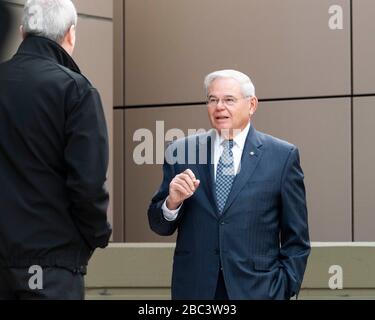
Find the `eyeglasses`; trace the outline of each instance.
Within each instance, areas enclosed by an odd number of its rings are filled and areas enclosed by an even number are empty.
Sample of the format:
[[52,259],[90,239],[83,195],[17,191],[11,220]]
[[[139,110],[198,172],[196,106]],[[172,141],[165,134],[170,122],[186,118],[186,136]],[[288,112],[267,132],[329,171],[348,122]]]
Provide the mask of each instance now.
[[219,104],[220,100],[221,100],[224,105],[229,106],[234,106],[239,100],[246,99],[245,97],[241,98],[230,97],[226,97],[222,99],[221,99],[214,97],[209,97],[206,103],[210,106],[215,106],[215,107]]

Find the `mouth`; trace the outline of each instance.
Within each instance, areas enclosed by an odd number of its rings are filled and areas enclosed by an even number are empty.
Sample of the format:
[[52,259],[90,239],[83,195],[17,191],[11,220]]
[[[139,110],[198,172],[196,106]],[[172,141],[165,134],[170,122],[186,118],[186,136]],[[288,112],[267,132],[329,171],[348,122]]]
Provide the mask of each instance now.
[[214,118],[218,121],[227,120],[230,118],[226,116],[218,116]]

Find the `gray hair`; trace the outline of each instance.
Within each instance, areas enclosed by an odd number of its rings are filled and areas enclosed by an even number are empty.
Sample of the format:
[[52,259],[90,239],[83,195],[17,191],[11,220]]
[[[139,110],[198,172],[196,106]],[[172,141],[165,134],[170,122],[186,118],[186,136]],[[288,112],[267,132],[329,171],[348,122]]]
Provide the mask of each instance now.
[[219,78],[230,78],[235,80],[240,84],[242,93],[245,97],[251,97],[255,96],[255,88],[250,78],[245,74],[241,72],[234,70],[219,70],[221,71],[216,71],[209,74],[205,77],[204,84],[206,92],[207,97],[209,88],[213,81]]
[[22,24],[24,33],[27,34],[42,36],[61,44],[65,36],[72,25],[77,26],[77,12],[75,7],[71,0],[27,0],[25,4],[22,19]]

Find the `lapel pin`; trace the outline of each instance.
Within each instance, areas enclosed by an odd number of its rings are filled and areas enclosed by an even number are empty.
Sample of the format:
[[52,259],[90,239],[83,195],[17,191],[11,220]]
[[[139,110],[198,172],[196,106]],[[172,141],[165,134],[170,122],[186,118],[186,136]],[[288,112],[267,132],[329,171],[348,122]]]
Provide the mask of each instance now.
[[252,151],[251,153],[250,151],[250,155],[253,156],[256,154]]

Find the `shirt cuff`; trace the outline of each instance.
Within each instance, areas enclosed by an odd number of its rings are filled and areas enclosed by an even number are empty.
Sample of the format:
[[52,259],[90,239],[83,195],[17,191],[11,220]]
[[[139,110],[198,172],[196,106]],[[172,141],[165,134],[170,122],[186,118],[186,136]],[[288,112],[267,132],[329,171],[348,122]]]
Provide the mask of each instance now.
[[171,221],[171,222],[176,220],[178,216],[178,214],[181,208],[182,204],[175,210],[171,210],[167,208],[166,203],[167,200],[165,200],[162,206],[163,213],[164,217],[167,221]]

